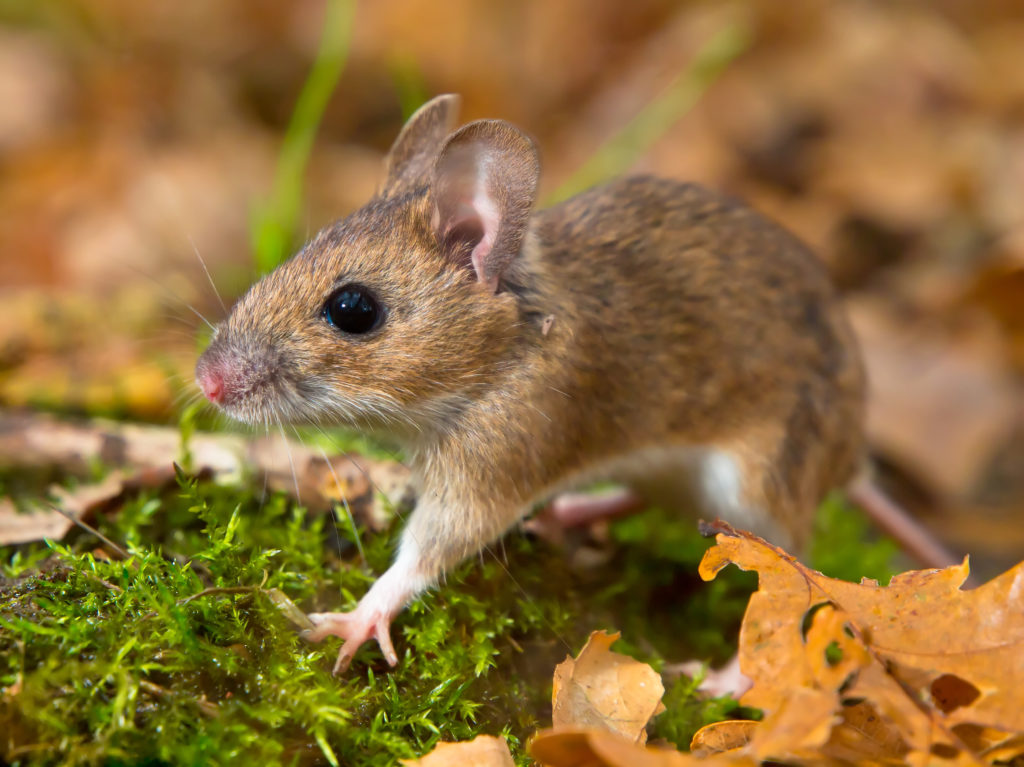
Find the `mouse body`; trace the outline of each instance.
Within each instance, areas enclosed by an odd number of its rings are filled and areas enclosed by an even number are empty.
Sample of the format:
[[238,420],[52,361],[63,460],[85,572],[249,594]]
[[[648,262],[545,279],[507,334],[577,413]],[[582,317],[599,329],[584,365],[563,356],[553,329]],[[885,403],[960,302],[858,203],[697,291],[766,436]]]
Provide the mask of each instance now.
[[544,210],[533,211],[540,168],[534,143],[509,122],[477,121],[452,132],[458,99],[443,95],[426,104],[408,121],[388,155],[385,183],[368,205],[326,229],[239,300],[197,363],[197,380],[207,397],[231,416],[250,423],[325,422],[385,433],[404,447],[418,497],[393,563],[351,612],[313,614],[313,641],[333,634],[345,639],[334,671],[344,670],[361,643],[376,638],[390,664],[397,662],[388,627],[396,614],[448,568],[491,543],[540,504],[594,480],[614,480],[645,502],[669,502],[761,532],[779,545],[800,547],[809,535],[815,509],[828,490],[850,484],[863,466],[865,378],[857,345],[822,263],[789,232],[744,205],[702,187],[649,176],[623,177]]

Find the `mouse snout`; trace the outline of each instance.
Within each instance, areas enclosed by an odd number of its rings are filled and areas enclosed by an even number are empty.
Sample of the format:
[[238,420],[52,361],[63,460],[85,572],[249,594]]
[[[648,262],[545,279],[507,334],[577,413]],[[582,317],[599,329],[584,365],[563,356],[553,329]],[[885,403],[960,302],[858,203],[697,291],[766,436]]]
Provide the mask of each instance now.
[[223,407],[234,405],[252,386],[251,375],[245,358],[232,347],[215,341],[200,357],[196,365],[195,380],[205,396],[211,403]]
[[209,365],[204,366],[200,365],[197,370],[196,376],[196,380],[203,393],[210,402],[216,404],[222,404],[225,394],[225,390],[224,377],[222,372]]
[[233,417],[247,422],[268,412],[275,412],[281,405],[283,368],[279,360],[280,356],[271,349],[251,344],[241,346],[222,333],[202,354],[196,364],[195,379],[198,386],[207,399]]
[[210,402],[222,406],[228,398],[229,382],[230,377],[229,372],[225,368],[225,361],[222,355],[215,355],[209,349],[199,359],[196,366],[195,380],[202,392]]

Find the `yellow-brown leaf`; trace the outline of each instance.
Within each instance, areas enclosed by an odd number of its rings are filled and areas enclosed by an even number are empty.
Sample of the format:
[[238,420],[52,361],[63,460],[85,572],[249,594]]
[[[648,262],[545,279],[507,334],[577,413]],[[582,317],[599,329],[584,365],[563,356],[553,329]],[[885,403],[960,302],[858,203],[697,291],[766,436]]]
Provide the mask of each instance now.
[[555,668],[552,699],[553,709],[552,717],[554,730],[571,727],[592,727],[614,732],[634,742],[642,744],[646,742],[646,726],[649,720],[663,709],[660,701],[664,691],[660,675],[648,665],[609,649],[619,635],[595,630],[575,660],[569,657]]

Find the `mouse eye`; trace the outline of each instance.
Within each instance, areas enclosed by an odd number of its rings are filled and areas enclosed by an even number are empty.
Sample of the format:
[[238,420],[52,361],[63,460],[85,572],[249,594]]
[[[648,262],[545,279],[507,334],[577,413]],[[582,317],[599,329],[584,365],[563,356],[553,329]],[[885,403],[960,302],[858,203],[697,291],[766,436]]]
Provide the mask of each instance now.
[[378,326],[383,316],[382,308],[368,289],[357,285],[347,285],[332,293],[325,303],[322,315],[331,324],[343,332],[354,334],[363,334]]

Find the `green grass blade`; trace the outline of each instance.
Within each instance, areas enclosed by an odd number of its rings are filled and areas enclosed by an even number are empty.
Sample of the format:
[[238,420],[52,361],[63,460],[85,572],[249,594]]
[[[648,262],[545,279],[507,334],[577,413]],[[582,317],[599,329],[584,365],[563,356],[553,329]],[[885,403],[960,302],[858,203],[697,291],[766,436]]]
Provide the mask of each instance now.
[[556,203],[624,172],[683,116],[690,110],[728,64],[747,48],[751,37],[750,31],[744,24],[736,23],[721,29],[699,50],[690,66],[676,75],[669,85],[653,99],[618,133],[609,139],[546,200],[546,204]]
[[269,272],[287,257],[294,245],[298,217],[302,206],[303,177],[322,116],[340,78],[348,57],[355,6],[354,0],[328,0],[322,35],[316,59],[299,96],[285,135],[275,174],[274,185],[269,201],[255,213],[251,235],[256,269],[261,273]]
[[401,53],[396,55],[389,61],[389,70],[402,112],[404,123],[422,105],[430,98],[431,94],[424,75],[415,58],[410,54]]

